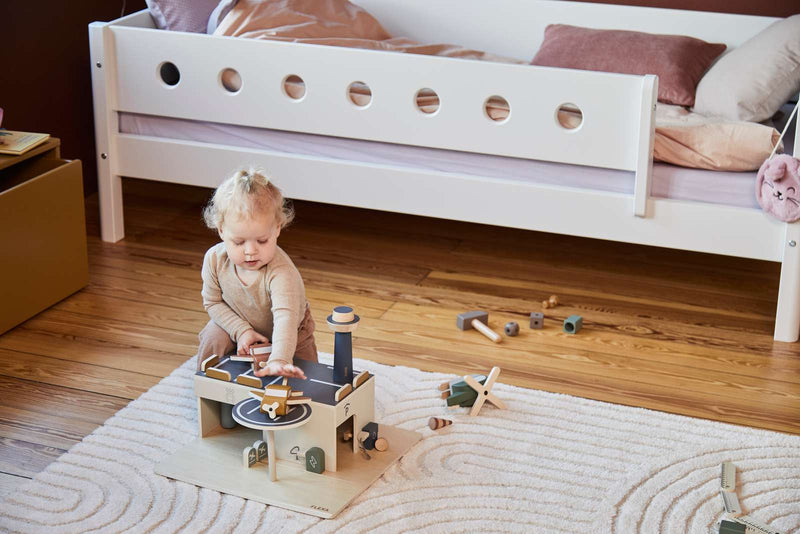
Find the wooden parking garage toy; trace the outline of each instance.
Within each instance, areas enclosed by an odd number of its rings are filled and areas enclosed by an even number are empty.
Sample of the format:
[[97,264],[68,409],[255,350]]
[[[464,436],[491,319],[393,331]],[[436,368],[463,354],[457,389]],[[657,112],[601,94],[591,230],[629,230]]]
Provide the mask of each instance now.
[[[304,371],[306,379],[254,376],[252,361],[234,361],[230,356],[207,358],[193,379],[198,409],[199,438],[160,462],[154,470],[160,475],[245,498],[325,518],[333,517],[377,479],[421,438],[421,434],[375,422],[375,376],[353,369],[351,335],[360,320],[351,308],[342,306],[334,309],[327,322],[336,334],[333,366],[295,358],[294,363]],[[249,449],[258,439],[267,442],[267,460],[251,463]],[[365,432],[373,449],[369,455],[352,436]]]

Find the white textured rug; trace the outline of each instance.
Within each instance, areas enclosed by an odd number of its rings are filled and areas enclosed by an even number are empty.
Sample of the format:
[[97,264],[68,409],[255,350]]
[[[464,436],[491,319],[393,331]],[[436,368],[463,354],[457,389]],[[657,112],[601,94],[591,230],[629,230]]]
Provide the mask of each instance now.
[[[196,405],[192,390],[193,362],[188,362],[112,418],[0,504],[0,531],[32,533],[125,532],[224,532],[229,533],[330,532],[439,532],[700,533],[716,532],[716,523],[723,517],[722,502],[718,494],[720,463],[729,459],[737,465],[738,495],[744,512],[786,533],[800,534],[800,437],[784,435],[498,384],[494,390],[509,407],[502,412],[487,404],[477,418],[467,416],[464,409],[446,410],[435,386],[453,376],[357,360],[356,367],[377,375],[377,421],[423,432],[424,439],[334,520],[323,520],[166,479],[152,473],[154,464],[196,436]],[[425,426],[430,415],[454,418],[455,424],[434,433]]]

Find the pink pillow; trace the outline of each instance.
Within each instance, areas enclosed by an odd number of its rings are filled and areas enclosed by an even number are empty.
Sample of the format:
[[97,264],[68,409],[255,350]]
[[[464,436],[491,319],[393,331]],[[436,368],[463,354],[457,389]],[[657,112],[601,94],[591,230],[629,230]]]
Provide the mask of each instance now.
[[655,34],[621,30],[602,30],[557,24],[546,26],[543,44],[530,64],[536,65],[641,75],[654,74],[659,76],[658,100],[666,103],[687,106],[694,105],[696,87],[706,70],[726,49],[726,44],[712,44],[692,37]]
[[209,17],[221,0],[145,0],[150,12],[158,28],[174,31],[206,33]]

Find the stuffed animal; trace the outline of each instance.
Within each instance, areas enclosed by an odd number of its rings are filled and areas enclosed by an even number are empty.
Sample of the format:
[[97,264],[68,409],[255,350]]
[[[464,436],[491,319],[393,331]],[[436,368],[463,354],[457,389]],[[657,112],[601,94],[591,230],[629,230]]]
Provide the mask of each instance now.
[[800,219],[800,160],[789,155],[781,154],[766,160],[759,169],[756,182],[756,198],[763,210],[782,221],[793,222]]

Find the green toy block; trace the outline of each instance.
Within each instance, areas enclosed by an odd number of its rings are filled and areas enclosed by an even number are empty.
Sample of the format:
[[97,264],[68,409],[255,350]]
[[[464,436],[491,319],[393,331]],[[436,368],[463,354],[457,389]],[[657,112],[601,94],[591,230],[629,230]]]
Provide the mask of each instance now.
[[305,457],[306,459],[306,470],[314,473],[321,474],[325,471],[325,452],[319,447],[313,447],[307,450]]
[[471,389],[469,391],[465,391],[449,396],[446,400],[447,406],[460,405],[467,403],[471,406],[477,398],[477,392]]
[[720,524],[719,530],[719,534],[745,534],[746,530],[746,525],[736,522],[727,520],[722,520]]
[[571,315],[565,319],[563,326],[563,332],[570,334],[575,334],[582,329],[582,317],[578,315]]
[[[474,391],[463,379],[458,381],[451,383],[450,388],[451,394],[455,394],[460,393],[467,391]],[[481,385],[485,384],[486,379],[486,375],[472,375]]]

